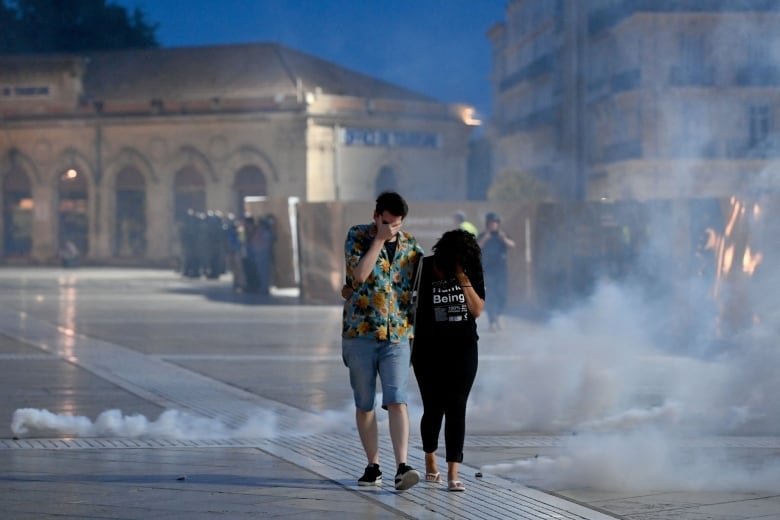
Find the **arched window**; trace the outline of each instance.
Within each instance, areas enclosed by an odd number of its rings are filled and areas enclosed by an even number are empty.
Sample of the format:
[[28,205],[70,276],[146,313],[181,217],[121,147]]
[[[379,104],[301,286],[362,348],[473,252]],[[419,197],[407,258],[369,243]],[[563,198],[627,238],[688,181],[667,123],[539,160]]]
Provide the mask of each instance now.
[[143,257],[146,249],[146,211],[145,180],[142,174],[134,167],[126,167],[117,174],[116,185],[116,198],[114,244],[114,255],[126,257]]
[[258,166],[248,165],[241,168],[236,174],[234,184],[235,202],[235,210],[237,215],[244,216],[244,201],[245,197],[260,196],[267,196],[267,185],[265,176]]
[[389,166],[383,166],[378,173],[375,184],[375,191],[377,196],[384,191],[399,191],[398,182],[398,177],[394,169]]
[[75,168],[69,168],[61,173],[58,180],[59,190],[58,218],[59,224],[59,246],[63,247],[67,242],[72,242],[78,249],[80,255],[85,255],[88,250],[88,190],[85,175]]
[[30,180],[27,174],[21,168],[14,168],[4,177],[2,186],[3,196],[3,255],[10,257],[26,256],[31,253],[32,243],[33,201]]
[[205,189],[205,182],[203,176],[193,167],[189,166],[180,170],[176,173],[174,185],[175,196],[174,205],[174,216],[177,221],[181,221],[186,215],[188,210],[191,209],[197,212],[202,212],[206,211]]

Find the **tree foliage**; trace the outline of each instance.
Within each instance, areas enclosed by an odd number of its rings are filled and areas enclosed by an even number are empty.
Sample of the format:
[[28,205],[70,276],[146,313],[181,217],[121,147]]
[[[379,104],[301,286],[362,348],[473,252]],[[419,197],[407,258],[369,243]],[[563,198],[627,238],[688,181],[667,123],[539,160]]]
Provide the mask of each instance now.
[[544,182],[532,175],[527,173],[515,170],[504,170],[494,179],[489,188],[488,193],[488,200],[495,201],[508,201],[533,202],[548,201],[552,199],[552,193],[550,187]]
[[148,22],[143,11],[138,8],[129,13],[125,8],[109,0],[0,0],[0,53],[72,53],[133,48],[157,47],[156,31],[159,24]]

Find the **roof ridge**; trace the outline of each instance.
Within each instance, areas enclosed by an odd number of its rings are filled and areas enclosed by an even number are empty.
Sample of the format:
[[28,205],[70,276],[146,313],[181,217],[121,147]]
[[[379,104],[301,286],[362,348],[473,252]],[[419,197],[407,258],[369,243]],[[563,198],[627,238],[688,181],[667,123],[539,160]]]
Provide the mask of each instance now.
[[277,43],[273,43],[272,45],[274,52],[278,57],[282,67],[288,75],[291,81],[292,85],[298,88],[301,81],[301,79],[298,75],[294,73],[292,65],[288,61],[285,57],[282,51],[287,49],[281,45]]

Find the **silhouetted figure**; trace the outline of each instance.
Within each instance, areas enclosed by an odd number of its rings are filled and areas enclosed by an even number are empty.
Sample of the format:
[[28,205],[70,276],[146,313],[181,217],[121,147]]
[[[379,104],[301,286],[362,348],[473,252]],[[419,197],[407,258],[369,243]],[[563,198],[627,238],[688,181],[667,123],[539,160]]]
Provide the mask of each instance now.
[[482,251],[482,259],[486,291],[489,296],[486,300],[486,307],[491,331],[501,330],[500,316],[504,313],[507,300],[508,273],[507,256],[508,249],[515,247],[515,242],[508,237],[504,231],[500,229],[501,219],[496,213],[491,212],[486,215],[485,229],[480,233],[477,239]]
[[187,277],[199,277],[199,271],[197,251],[198,219],[193,209],[189,209],[180,224],[180,238],[182,257],[181,274]]
[[255,230],[254,237],[252,244],[254,251],[254,258],[257,272],[258,286],[258,292],[263,295],[269,295],[274,268],[273,255],[274,244],[276,240],[276,221],[274,216],[269,214],[259,220],[258,224]]
[[227,263],[227,267],[232,274],[233,280],[233,291],[243,291],[245,286],[245,279],[242,261],[242,248],[241,231],[239,223],[235,218],[233,214],[228,214],[225,221],[224,231],[225,235],[225,254]]
[[245,292],[254,293],[259,291],[259,281],[255,258],[254,249],[252,244],[257,227],[254,220],[250,215],[244,218],[243,231],[242,261],[245,278],[245,284],[243,288]]
[[205,220],[205,234],[206,260],[203,272],[208,279],[218,279],[220,275],[224,273],[224,242],[225,238],[221,216],[213,211],[208,211]]

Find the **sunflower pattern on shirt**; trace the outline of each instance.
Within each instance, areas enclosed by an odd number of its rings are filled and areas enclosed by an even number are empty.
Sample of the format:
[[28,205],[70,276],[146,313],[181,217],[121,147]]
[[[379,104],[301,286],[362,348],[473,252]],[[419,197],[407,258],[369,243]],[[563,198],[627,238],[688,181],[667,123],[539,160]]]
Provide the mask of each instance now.
[[377,231],[375,224],[353,226],[349,231],[345,242],[346,282],[354,290],[344,304],[342,337],[351,338],[372,336],[376,339],[395,343],[413,338],[413,327],[410,323],[411,299],[414,270],[423,254],[423,250],[412,234],[403,231],[399,232],[395,254],[393,260],[388,257],[386,248],[382,248],[372,272],[363,284],[359,283],[354,280],[354,270],[374,239]]

